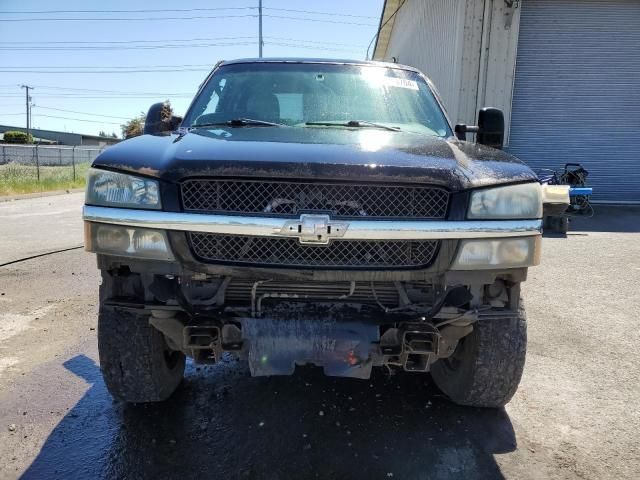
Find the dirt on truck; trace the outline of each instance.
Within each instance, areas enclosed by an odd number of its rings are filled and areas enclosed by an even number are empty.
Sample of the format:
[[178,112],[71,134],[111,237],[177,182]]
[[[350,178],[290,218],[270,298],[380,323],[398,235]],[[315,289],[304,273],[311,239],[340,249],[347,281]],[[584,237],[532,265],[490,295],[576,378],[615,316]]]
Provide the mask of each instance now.
[[[516,392],[525,363],[527,336],[526,314],[520,288],[529,267],[539,264],[543,209],[566,209],[568,194],[565,187],[541,185],[536,175],[518,159],[502,151],[504,124],[502,112],[492,107],[479,110],[477,126],[451,125],[433,84],[419,71],[402,65],[338,60],[288,59],[249,59],[217,63],[200,87],[184,118],[168,117],[162,103],[151,106],[143,135],[120,143],[102,152],[89,172],[84,212],[86,249],[96,253],[101,276],[98,336],[101,369],[110,394],[125,402],[165,401],[180,386],[187,356],[201,363],[217,362],[225,352],[248,359],[251,375],[291,375],[300,364],[321,366],[326,375],[368,379],[374,366],[431,375],[438,386],[452,401],[464,406],[503,407]],[[475,133],[475,142],[466,141],[467,133]]]

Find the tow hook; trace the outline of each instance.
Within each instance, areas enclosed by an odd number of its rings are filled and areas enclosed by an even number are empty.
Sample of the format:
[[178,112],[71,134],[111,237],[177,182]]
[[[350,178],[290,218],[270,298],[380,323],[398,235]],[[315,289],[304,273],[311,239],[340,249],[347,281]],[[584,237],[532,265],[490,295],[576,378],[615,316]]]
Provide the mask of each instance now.
[[413,371],[422,372],[427,371],[430,363],[430,356],[437,357],[441,338],[436,328],[429,324],[405,324],[402,329],[402,343],[406,356],[404,360],[404,369],[407,371]]

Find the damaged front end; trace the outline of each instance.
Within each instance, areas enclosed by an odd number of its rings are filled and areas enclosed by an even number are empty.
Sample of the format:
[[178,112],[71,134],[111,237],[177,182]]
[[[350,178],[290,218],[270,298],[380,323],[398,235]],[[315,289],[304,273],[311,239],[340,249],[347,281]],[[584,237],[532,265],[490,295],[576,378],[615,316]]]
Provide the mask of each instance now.
[[[103,297],[105,307],[149,312],[151,326],[163,333],[170,348],[184,353],[199,363],[217,362],[225,352],[248,360],[252,376],[291,375],[297,365],[313,365],[323,368],[326,375],[367,379],[374,365],[425,373],[435,361],[452,355],[461,339],[472,332],[476,322],[512,316],[517,309],[519,276],[526,273],[515,269],[504,275],[497,272],[447,274],[430,277],[415,273],[409,275],[385,274],[356,276],[357,280],[330,279],[312,280],[290,271],[286,277],[256,279],[239,276],[215,276],[202,273],[182,274],[134,274],[125,269],[103,269]],[[125,291],[138,293],[130,296],[114,294],[113,282],[122,285],[125,278],[131,284]],[[464,285],[464,279],[476,281]]]

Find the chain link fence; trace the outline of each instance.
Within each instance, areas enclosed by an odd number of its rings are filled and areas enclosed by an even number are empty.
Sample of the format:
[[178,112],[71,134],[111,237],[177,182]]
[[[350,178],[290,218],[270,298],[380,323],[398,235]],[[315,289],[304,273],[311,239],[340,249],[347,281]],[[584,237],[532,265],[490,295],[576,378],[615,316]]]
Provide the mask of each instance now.
[[0,194],[33,190],[43,190],[79,186],[83,184],[89,165],[106,147],[56,146],[22,145],[0,144]]

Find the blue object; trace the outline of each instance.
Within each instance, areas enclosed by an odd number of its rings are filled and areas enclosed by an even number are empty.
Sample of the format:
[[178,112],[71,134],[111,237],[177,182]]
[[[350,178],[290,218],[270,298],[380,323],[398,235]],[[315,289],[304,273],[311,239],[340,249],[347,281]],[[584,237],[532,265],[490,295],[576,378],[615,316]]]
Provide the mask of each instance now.
[[592,195],[592,191],[593,189],[589,187],[571,187],[569,190],[569,195],[572,196],[588,196]]

